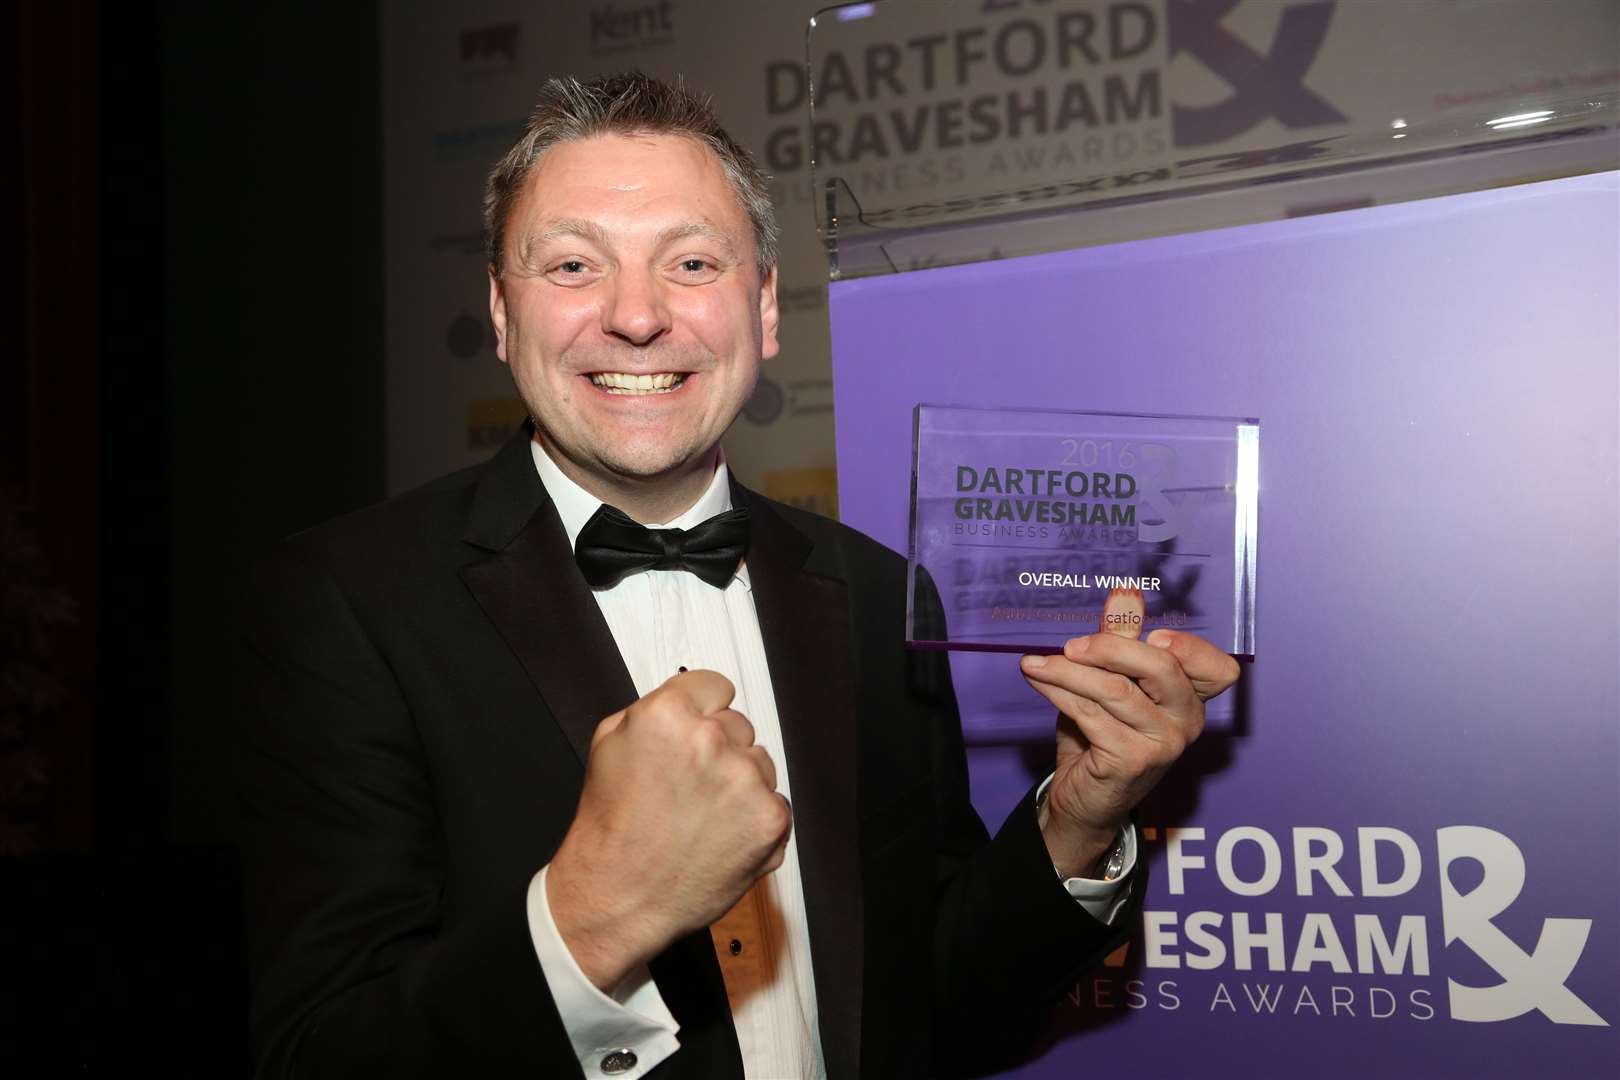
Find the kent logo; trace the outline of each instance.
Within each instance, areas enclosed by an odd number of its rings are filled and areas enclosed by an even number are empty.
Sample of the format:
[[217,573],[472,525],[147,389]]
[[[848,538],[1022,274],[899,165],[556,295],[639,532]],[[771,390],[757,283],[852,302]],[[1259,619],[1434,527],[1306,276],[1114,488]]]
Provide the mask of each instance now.
[[1242,0],[1168,0],[1170,57],[1186,52],[1232,88],[1232,95],[1222,101],[1203,107],[1172,106],[1173,143],[1183,148],[1208,145],[1237,137],[1270,117],[1290,129],[1345,122],[1348,118],[1304,84],[1304,77],[1314,62],[1327,34],[1336,0],[1295,3],[1282,10],[1270,51],[1262,55],[1220,23]]
[[590,39],[592,52],[607,52],[670,43],[673,39],[672,0],[656,0],[656,2],[638,5],[601,4],[590,9]]

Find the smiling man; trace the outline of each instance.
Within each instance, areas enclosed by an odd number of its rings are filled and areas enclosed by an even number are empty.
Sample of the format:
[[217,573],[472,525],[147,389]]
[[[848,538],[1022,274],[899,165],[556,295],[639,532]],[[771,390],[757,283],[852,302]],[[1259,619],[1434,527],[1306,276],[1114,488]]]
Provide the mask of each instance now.
[[[519,161],[538,155],[514,199],[492,194],[493,205],[507,205],[500,250],[492,252],[490,305],[501,359],[507,362],[547,451],[568,478],[643,521],[666,521],[693,505],[714,476],[716,446],[756,385],[760,362],[777,354],[776,274],[715,152],[686,134],[625,135],[610,132],[558,142],[543,152],[520,143]],[[775,245],[773,221],[764,243]]]
[[777,346],[775,222],[762,174],[693,94],[636,74],[590,82],[549,81],[525,133],[491,175],[486,200],[492,322],[532,423],[488,463],[287,541],[262,565],[241,656],[256,1076],[872,1077],[970,1074],[1008,1063],[1047,1003],[1128,934],[1144,888],[1128,813],[1202,727],[1203,701],[1233,682],[1237,665],[1197,637],[1173,632],[1076,638],[1063,656],[1024,659],[1024,677],[1059,708],[1055,770],[990,839],[970,806],[960,726],[944,657],[904,648],[905,561],[849,529],[764,499],[731,481],[718,445]]

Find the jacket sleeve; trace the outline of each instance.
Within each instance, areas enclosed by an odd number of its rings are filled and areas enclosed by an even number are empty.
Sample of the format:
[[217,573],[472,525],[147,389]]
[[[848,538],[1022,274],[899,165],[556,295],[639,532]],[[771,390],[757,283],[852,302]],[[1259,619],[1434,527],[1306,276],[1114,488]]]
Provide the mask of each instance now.
[[[977,1075],[1009,1067],[1026,1054],[1057,1000],[1136,930],[1146,885],[1145,859],[1138,858],[1125,902],[1110,925],[1095,919],[1070,896],[1056,873],[1038,826],[1033,786],[991,839],[971,805],[965,746],[946,652],[912,652],[910,697],[930,714],[935,778],[936,880],[931,1038],[933,1073],[940,1076]],[[943,637],[943,616],[935,587],[924,575],[916,588],[918,618],[934,620],[934,632]]]
[[285,547],[258,569],[242,620],[236,672],[240,786],[250,964],[255,984],[252,1023],[254,1077],[299,1077],[505,1075],[525,1061],[528,1075],[581,1076],[531,942],[524,892],[481,898],[453,914],[446,908],[444,850],[428,761],[398,682],[334,577]]

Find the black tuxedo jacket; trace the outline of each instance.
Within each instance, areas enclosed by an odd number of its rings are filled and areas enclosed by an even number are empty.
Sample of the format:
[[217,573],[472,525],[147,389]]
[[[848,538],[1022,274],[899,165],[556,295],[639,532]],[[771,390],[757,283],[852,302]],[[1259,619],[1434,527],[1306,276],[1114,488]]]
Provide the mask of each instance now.
[[[580,1073],[531,943],[524,900],[530,879],[558,847],[576,808],[590,736],[599,720],[635,700],[636,692],[531,460],[527,430],[486,464],[286,541],[261,566],[243,625],[239,709],[254,1008],[255,1075],[270,1077],[571,1077]],[[1053,872],[1027,797],[992,841],[971,808],[960,727],[944,655],[904,647],[905,561],[856,532],[736,487],[733,498],[753,514],[748,567],[786,744],[825,1058],[831,1078],[955,1075],[994,1067],[1082,970],[1122,941],[1143,891],[1140,874],[1116,931],[1098,924],[1066,894]],[[740,1078],[740,1061],[721,976],[706,932],[679,941],[649,965],[680,1027],[681,1049],[654,1072],[658,1077]]]

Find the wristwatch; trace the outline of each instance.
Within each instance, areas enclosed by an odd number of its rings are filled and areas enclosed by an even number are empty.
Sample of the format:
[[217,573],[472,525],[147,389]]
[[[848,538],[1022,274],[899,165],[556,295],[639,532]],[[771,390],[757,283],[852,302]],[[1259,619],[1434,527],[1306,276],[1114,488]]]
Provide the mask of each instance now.
[[[1100,877],[1095,879],[1104,882],[1111,882],[1121,878],[1125,868],[1125,838],[1123,831],[1102,862],[1102,872]],[[1060,880],[1067,880],[1069,876],[1053,863],[1054,870]]]
[[1125,844],[1123,833],[1107,854],[1100,881],[1110,882],[1119,878],[1124,873],[1125,859]]
[[[1123,829],[1103,861],[1102,877],[1098,880],[1109,882],[1116,880],[1123,875],[1125,864],[1125,834]],[[1048,791],[1044,789],[1039,792],[1036,801],[1036,809],[1039,821],[1044,809]],[[1054,863],[1053,868],[1060,880],[1067,880],[1067,875]]]

